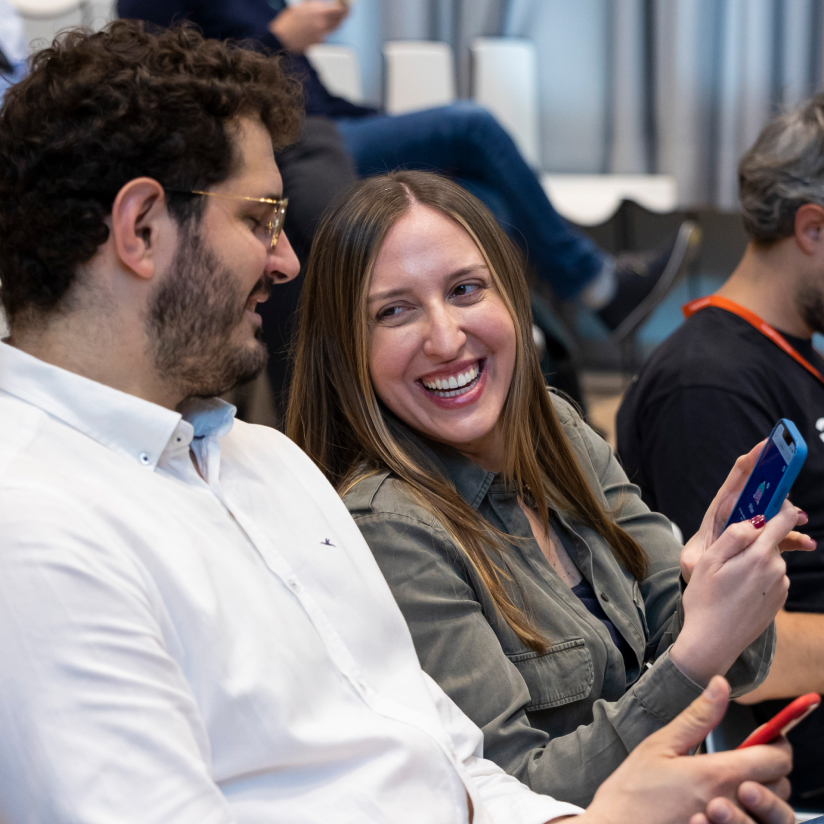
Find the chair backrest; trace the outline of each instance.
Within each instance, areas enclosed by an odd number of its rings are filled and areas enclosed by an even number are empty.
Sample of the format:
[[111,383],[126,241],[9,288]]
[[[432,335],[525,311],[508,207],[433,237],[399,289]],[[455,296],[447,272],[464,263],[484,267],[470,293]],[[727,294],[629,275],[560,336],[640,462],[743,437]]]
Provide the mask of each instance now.
[[355,50],[346,46],[323,44],[319,44],[307,48],[306,55],[312,65],[318,73],[323,83],[330,92],[358,104],[363,103],[363,92],[359,60]]
[[116,17],[115,0],[10,0],[12,6],[18,11],[23,22],[25,36],[30,52],[35,48],[39,48],[51,41],[58,32],[66,28],[80,25],[97,29]]
[[534,42],[523,38],[476,38],[472,44],[472,96],[475,101],[492,112],[512,137],[527,163],[535,169],[541,168],[539,132],[537,76],[537,58]]
[[390,115],[447,105],[456,100],[456,86],[453,54],[448,44],[434,41],[389,41],[383,46],[386,63],[385,109]]

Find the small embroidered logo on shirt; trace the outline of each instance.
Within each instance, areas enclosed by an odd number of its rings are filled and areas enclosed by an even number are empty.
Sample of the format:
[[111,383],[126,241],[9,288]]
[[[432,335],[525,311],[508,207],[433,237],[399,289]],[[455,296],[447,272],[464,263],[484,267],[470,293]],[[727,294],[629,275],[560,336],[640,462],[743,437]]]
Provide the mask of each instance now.
[[337,545],[332,544],[329,540],[328,538],[324,540],[326,541],[321,542],[321,545],[325,545],[334,547]]

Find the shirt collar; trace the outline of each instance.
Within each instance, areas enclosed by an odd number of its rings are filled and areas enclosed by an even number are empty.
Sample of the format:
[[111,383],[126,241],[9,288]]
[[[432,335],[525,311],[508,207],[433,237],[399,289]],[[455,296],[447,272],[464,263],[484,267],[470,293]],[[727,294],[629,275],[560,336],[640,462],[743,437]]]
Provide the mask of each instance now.
[[130,457],[146,467],[154,468],[173,436],[177,446],[188,445],[194,437],[221,436],[227,434],[232,426],[235,408],[219,399],[189,399],[180,405],[181,412],[173,411],[45,362],[0,341],[0,390],[41,409],[46,413],[116,452]]
[[494,473],[484,469],[453,448],[424,438],[394,418],[394,428],[403,433],[403,437],[426,455],[455,486],[458,493],[477,511],[493,482],[501,478],[500,473]]

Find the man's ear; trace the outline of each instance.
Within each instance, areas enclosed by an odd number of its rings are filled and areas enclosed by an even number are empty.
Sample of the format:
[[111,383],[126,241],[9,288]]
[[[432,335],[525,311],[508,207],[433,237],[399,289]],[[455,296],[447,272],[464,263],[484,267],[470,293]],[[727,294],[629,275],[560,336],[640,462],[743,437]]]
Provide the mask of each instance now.
[[803,205],[797,210],[794,223],[794,236],[799,247],[807,255],[821,254],[824,249],[824,208],[816,204],[809,203]]
[[115,198],[111,214],[111,228],[117,255],[124,266],[140,278],[149,279],[154,276],[160,234],[169,224],[164,188],[155,180],[147,177],[132,179],[122,187]]

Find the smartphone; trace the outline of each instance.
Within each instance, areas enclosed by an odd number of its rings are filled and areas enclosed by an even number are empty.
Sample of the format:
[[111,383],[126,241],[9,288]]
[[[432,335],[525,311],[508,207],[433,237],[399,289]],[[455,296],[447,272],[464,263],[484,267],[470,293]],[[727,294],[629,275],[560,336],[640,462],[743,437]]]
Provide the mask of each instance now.
[[821,701],[821,696],[815,693],[811,693],[796,699],[792,702],[769,721],[752,732],[737,749],[769,743],[787,732],[798,724],[818,707]]
[[732,524],[751,519],[760,513],[768,521],[779,511],[806,458],[807,446],[796,427],[790,420],[782,418],[773,429],[743,490],[731,513],[725,528]]

